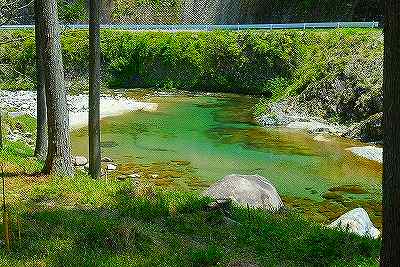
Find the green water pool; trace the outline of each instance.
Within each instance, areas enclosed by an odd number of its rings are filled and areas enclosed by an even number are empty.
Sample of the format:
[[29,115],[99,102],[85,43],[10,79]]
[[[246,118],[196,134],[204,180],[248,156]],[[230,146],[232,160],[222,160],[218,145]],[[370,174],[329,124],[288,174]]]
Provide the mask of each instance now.
[[[381,164],[352,155],[346,148],[360,144],[348,140],[332,137],[330,142],[319,142],[314,140],[312,136],[304,132],[286,129],[266,129],[258,126],[252,118],[252,109],[257,99],[245,96],[220,94],[212,96],[177,96],[153,97],[149,100],[159,104],[159,109],[155,112],[134,112],[115,117],[102,119],[102,154],[111,157],[119,164],[130,162],[145,164],[175,160],[190,161],[193,175],[208,182],[216,181],[229,174],[260,174],[274,183],[281,194],[309,198],[316,200],[321,199],[320,195],[332,187],[343,185],[360,185],[370,193],[353,197],[380,198],[382,168]],[[73,154],[87,155],[87,129],[79,129],[72,132]]]

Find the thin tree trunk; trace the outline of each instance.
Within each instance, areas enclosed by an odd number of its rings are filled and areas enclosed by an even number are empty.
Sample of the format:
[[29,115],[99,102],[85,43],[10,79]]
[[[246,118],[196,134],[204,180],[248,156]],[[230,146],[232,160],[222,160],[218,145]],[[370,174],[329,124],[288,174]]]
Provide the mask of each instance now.
[[42,53],[43,49],[43,42],[44,38],[43,33],[43,17],[39,16],[41,12],[39,11],[42,9],[41,4],[41,0],[35,0],[35,32],[36,54],[36,69],[37,83],[36,87],[37,91],[37,131],[36,138],[35,155],[39,160],[43,160],[46,158],[48,145],[47,124],[46,94],[45,89],[45,71],[43,63],[43,57]]
[[42,0],[42,12],[39,17],[43,17],[43,33],[44,39],[43,59],[46,75],[45,79],[48,131],[48,151],[44,169],[44,173],[50,173],[65,176],[72,176],[74,172],[72,164],[69,131],[69,122],[67,102],[67,97],[64,80],[64,74],[61,50],[59,26],[57,15],[57,7],[56,0]]
[[0,151],[3,147],[2,132],[2,116],[1,112],[2,112],[0,109]]
[[100,14],[101,0],[90,0],[89,5],[90,5],[89,36],[89,49],[90,53],[89,58],[89,132],[89,170],[91,177],[95,179],[100,176],[101,161],[100,138],[100,88],[101,76],[100,40]]
[[387,0],[385,3],[385,26],[384,30],[385,38],[384,81],[384,160],[383,183],[383,244],[381,258],[381,266],[398,266],[400,259],[400,247],[399,243],[400,237],[400,113],[399,109],[400,105],[400,9],[400,1],[396,0]]

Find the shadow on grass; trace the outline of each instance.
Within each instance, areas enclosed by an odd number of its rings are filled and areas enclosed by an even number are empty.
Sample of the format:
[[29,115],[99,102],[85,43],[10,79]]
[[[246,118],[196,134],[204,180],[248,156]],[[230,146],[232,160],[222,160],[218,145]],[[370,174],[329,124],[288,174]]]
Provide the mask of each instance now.
[[[247,210],[231,206],[231,217],[236,223],[226,219],[221,211],[206,212],[204,208],[209,200],[192,194],[182,193],[165,194],[161,193],[134,195],[127,189],[116,192],[114,204],[103,207],[60,207],[41,209],[31,209],[22,215],[21,240],[15,239],[9,255],[0,248],[0,264],[11,266],[22,264],[58,266],[213,266],[218,264],[224,266],[241,266],[245,264],[258,266],[335,266],[376,265],[381,242],[342,232],[327,229],[303,220],[290,213],[278,213],[273,215],[259,210],[251,210],[249,215]],[[13,229],[14,238],[18,236],[17,231],[18,227],[14,224]]]

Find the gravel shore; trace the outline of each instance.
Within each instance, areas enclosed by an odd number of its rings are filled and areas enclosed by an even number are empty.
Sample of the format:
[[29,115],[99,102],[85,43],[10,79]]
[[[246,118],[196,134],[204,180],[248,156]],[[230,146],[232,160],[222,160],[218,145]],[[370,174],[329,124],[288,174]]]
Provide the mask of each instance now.
[[357,155],[374,161],[380,162],[378,163],[383,163],[383,148],[372,146],[365,146],[363,147],[354,147],[346,149]]
[[[0,109],[7,112],[12,116],[16,116],[26,114],[36,117],[36,92],[28,91],[10,91],[0,90]],[[120,93],[115,96],[103,95],[102,94],[100,104],[100,117],[102,118],[112,116],[120,115],[124,113],[138,110],[153,111],[157,110],[158,105],[154,103],[139,102],[129,98],[123,97]],[[75,95],[67,97],[69,111],[70,125],[71,128],[78,128],[87,124],[89,107],[88,102],[88,95],[80,94],[82,95]]]
[[[283,103],[276,103],[270,106],[271,110],[269,114],[266,114],[257,118],[258,123],[264,127],[268,128],[279,127],[294,129],[305,130],[314,136],[314,140],[322,143],[330,140],[323,135],[329,134],[339,136],[344,136],[348,129],[346,126],[331,124],[321,119],[310,117],[303,114],[292,112],[289,114],[283,111]],[[346,149],[356,155],[375,161],[382,163],[383,161],[383,149],[375,146],[369,145],[370,146],[354,147]]]

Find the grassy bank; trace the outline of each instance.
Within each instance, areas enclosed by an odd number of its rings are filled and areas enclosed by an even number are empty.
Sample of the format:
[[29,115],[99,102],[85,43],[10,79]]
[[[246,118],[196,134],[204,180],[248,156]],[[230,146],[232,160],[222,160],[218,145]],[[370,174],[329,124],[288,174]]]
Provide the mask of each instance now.
[[[7,195],[6,200],[11,214],[13,239],[11,253],[5,252],[4,247],[0,247],[0,266],[244,266],[377,266],[380,246],[380,241],[359,237],[355,235],[329,229],[305,219],[291,210],[287,210],[272,214],[259,210],[249,210],[234,206],[229,207],[229,214],[225,214],[220,210],[208,211],[205,206],[213,200],[203,197],[196,191],[190,192],[162,189],[144,181],[109,179],[92,180],[84,172],[78,172],[74,178],[68,179],[44,176],[36,174],[43,164],[32,158],[32,149],[22,143],[6,141],[4,150],[0,154],[0,160],[5,166]],[[23,118],[19,123],[25,128],[30,126]]]

